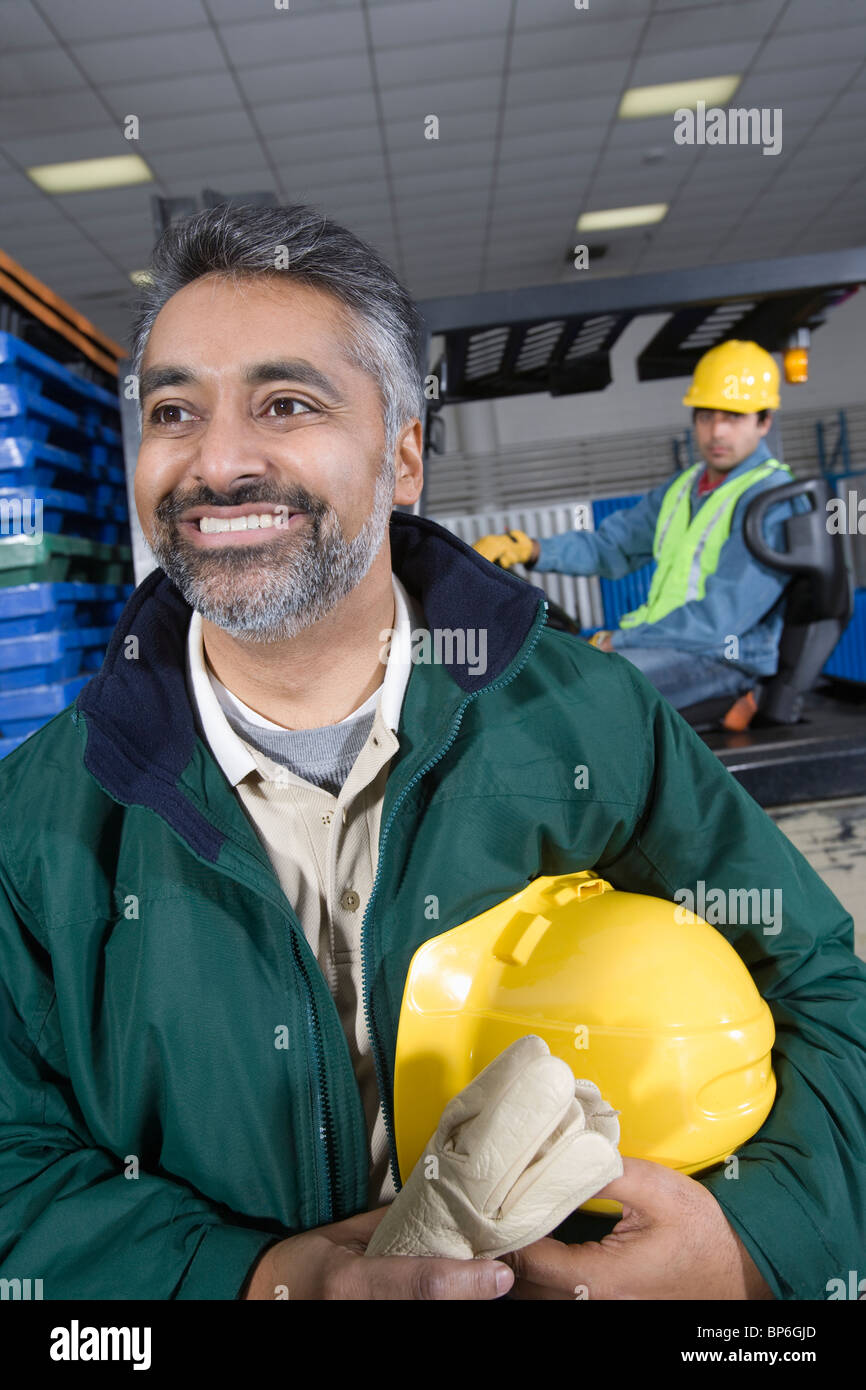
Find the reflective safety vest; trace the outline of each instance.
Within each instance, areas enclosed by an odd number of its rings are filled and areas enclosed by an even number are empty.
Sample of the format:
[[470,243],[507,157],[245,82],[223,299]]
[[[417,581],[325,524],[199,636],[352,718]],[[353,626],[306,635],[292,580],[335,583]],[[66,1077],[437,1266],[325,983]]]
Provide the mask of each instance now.
[[735,505],[746,491],[775,471],[793,477],[790,467],[774,459],[768,459],[741,475],[720,484],[690,519],[690,498],[692,482],[704,465],[697,463],[673,480],[663,498],[654,533],[653,552],[657,564],[646,603],[619,618],[620,628],[633,628],[643,623],[655,622],[689,601],[704,598],[707,578],[717,570],[722,548],[729,536]]

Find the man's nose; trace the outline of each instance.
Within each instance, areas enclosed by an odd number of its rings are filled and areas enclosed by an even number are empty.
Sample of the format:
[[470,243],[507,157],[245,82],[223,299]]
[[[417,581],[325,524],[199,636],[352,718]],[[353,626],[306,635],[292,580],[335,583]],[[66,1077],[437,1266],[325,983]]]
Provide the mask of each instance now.
[[192,471],[216,492],[228,492],[231,486],[244,479],[263,475],[268,469],[267,455],[249,417],[238,409],[225,406],[216,409],[196,438],[196,452],[191,461]]

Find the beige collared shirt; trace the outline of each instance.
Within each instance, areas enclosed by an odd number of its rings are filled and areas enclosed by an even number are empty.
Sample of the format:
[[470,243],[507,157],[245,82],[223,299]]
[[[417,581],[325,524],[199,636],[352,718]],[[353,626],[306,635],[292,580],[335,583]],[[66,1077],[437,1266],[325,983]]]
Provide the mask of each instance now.
[[411,667],[411,630],[425,627],[423,612],[392,571],[395,606],[394,630],[382,685],[348,719],[372,709],[376,711],[371,731],[338,796],[308,781],[254,748],[232,729],[223,710],[235,710],[248,721],[272,729],[280,728],[245,705],[219,681],[205,661],[200,613],[193,612],[187,644],[187,681],[203,734],[216,759],[249,815],[332,993],[346,1037],[366,1119],[370,1162],[368,1197],[370,1208],[392,1200],[395,1194],[389,1167],[388,1145],[363,1007],[361,980],[361,922],[370,897],[377,864],[382,805],[390,760],[399,747],[396,731]]

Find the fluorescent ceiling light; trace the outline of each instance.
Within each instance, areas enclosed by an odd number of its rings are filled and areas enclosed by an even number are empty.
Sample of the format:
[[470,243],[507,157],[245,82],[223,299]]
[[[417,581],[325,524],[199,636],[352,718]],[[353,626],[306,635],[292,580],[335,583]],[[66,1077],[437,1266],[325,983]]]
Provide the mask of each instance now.
[[694,109],[700,99],[708,105],[725,105],[733,95],[742,80],[739,74],[713,77],[630,88],[623,96],[618,112],[618,118],[628,119],[654,117],[672,113],[679,109],[687,108]]
[[600,231],[647,225],[661,221],[666,215],[669,206],[666,202],[656,204],[638,205],[583,213],[577,221],[576,231]]
[[122,155],[102,158],[79,160],[32,167],[26,171],[31,180],[43,191],[52,194],[67,194],[119,187],[153,181],[153,175],[144,160],[139,155]]
[[149,271],[144,269],[130,271],[129,279],[137,286],[143,286],[152,283],[152,277]]

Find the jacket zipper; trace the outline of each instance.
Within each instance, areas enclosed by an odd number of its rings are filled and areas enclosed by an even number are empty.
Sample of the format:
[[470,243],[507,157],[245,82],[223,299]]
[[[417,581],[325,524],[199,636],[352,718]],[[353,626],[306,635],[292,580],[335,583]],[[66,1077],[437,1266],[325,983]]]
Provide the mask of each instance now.
[[319,1090],[315,1108],[316,1112],[316,1134],[324,1160],[324,1171],[326,1175],[326,1188],[323,1203],[321,1187],[317,1187],[317,1208],[319,1215],[319,1224],[328,1224],[334,1221],[335,1200],[339,1191],[339,1170],[334,1139],[334,1125],[327,1085],[321,1041],[321,1029],[312,984],[300,953],[296,936],[291,933],[291,946],[295,964],[304,981],[307,992],[307,1022],[308,1036],[312,1039],[319,1085]]
[[361,928],[362,996],[366,1026],[373,1045],[373,1055],[390,1153],[390,1168],[395,1191],[400,1192],[401,1184],[398,1166],[392,1109],[385,1089],[381,1039],[370,1007],[367,984],[368,970],[366,930],[376,895],[382,867],[384,846],[391,826],[400,806],[411,789],[448,751],[456,738],[465,711],[469,704],[480,696],[507,686],[522,670],[532,653],[547,622],[548,604],[546,598],[535,620],[536,626],[523,660],[509,676],[467,696],[458,709],[448,738],[437,754],[419,769],[406,785],[393,807],[380,837],[377,869]]

